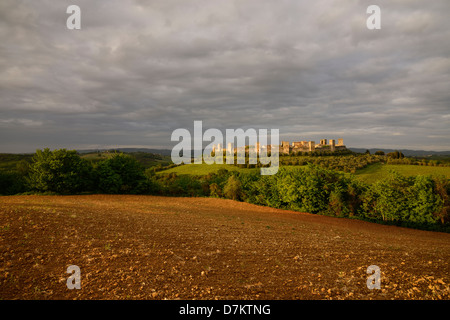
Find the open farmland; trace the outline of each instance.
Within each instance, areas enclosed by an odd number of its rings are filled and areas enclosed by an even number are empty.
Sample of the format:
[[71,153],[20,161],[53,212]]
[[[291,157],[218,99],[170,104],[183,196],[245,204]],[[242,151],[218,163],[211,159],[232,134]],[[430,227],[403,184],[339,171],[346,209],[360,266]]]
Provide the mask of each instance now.
[[385,178],[389,173],[389,171],[393,170],[405,176],[427,175],[436,176],[444,176],[450,180],[450,167],[421,166],[417,165],[403,165],[387,164],[377,163],[368,166],[365,168],[361,169],[356,172],[356,176],[361,180],[370,183],[372,183]]
[[253,172],[260,172],[260,169],[256,168],[246,169],[248,168],[240,168],[236,166],[232,165],[222,164],[210,164],[212,165],[204,164],[187,164],[185,165],[181,165],[176,167],[161,171],[157,172],[157,174],[162,174],[175,173],[179,175],[185,174],[190,175],[205,175],[213,173],[217,173],[220,169],[223,169],[231,171],[252,173]]
[[[364,168],[356,170],[354,174],[359,180],[369,183],[373,183],[381,179],[385,179],[391,170],[395,171],[405,176],[427,175],[436,176],[443,176],[450,179],[450,167],[425,166],[401,164],[393,164],[373,163]],[[190,164],[186,165],[183,165],[157,172],[159,174],[175,173],[179,175],[187,174],[188,175],[206,175],[212,173],[217,173],[218,170],[223,169],[246,173],[260,172],[260,168],[253,168],[249,169],[245,168],[240,168],[234,165],[218,164],[209,165],[205,164]],[[280,166],[289,170],[305,167],[305,165],[282,165]]]
[[[229,200],[208,198],[175,198],[151,196],[89,195],[85,196],[18,196],[0,197],[0,299],[450,299],[450,234],[409,229],[375,224],[357,220],[335,218],[257,206]],[[66,270],[69,265],[78,265],[81,270],[81,290],[69,290],[66,286],[67,275]],[[381,290],[369,290],[366,285],[367,275],[366,270],[372,264],[381,268]]]

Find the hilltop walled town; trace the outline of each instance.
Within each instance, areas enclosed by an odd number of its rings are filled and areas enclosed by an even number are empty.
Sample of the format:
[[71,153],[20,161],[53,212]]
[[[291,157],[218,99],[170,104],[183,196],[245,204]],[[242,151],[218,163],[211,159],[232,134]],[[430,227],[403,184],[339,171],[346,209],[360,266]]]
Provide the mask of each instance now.
[[[277,146],[273,145],[261,146],[259,142],[256,143],[253,150],[258,154],[262,151],[271,151],[272,148],[279,147],[279,154],[289,154],[299,152],[326,151],[333,152],[339,150],[346,150],[346,147],[342,138],[339,138],[336,145],[336,140],[332,139],[329,140],[325,139],[321,139],[319,144],[316,144],[315,141],[295,141],[291,143],[288,141],[281,141],[281,144]],[[213,146],[212,152],[222,152],[235,153],[241,150],[247,151],[251,149],[247,146],[240,148],[234,148],[232,143],[228,143],[226,150],[220,143]]]

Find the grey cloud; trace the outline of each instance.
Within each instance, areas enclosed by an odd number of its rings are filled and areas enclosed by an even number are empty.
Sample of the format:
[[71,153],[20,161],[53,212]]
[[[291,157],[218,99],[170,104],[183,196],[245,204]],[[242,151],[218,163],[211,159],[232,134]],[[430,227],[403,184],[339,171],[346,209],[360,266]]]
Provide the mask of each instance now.
[[413,0],[377,1],[382,10],[382,29],[375,31],[365,28],[367,1],[346,0],[338,1],[210,1],[202,0],[180,1],[75,1],[82,9],[82,30],[70,31],[65,27],[66,9],[73,1],[4,1],[0,5],[0,138],[0,152],[32,151],[43,146],[75,148],[122,145],[172,148],[170,136],[174,129],[182,127],[192,130],[194,120],[203,120],[205,128],[279,128],[282,139],[295,140],[343,137],[348,145],[356,147],[377,147],[435,149],[450,149],[443,136],[449,135],[450,121],[450,59],[450,23],[447,16],[450,4],[444,0],[428,3]]

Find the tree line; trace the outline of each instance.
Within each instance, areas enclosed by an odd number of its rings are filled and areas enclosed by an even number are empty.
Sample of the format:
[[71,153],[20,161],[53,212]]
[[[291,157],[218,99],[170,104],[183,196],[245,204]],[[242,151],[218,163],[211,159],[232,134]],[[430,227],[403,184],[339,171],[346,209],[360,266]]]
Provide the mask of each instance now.
[[222,169],[217,172],[202,176],[178,175],[174,173],[158,174],[151,168],[145,169],[135,158],[118,152],[109,158],[94,163],[80,157],[76,152],[63,149],[52,151],[45,149],[37,151],[28,167],[16,172],[4,172],[0,174],[0,194],[34,193],[47,194],[71,194],[94,193],[117,194],[142,194],[172,196],[207,197],[225,198],[278,208],[341,217],[353,218],[412,227],[444,231],[450,231],[450,182],[448,178],[442,177],[420,176],[406,177],[392,171],[388,177],[373,184],[367,184],[350,175],[310,163],[303,167],[295,168],[281,168],[276,175],[264,176],[254,172],[239,172]]
[[[386,154],[382,151],[378,151],[371,155],[369,151],[363,154],[359,153],[355,153],[349,150],[341,150],[343,151],[330,152],[326,151],[300,152],[288,155],[280,154],[279,162],[281,166],[303,166],[309,164],[314,164],[329,169],[350,173],[356,173],[357,170],[362,169],[374,163],[399,164],[429,166],[439,166],[441,167],[450,165],[450,164],[443,161],[437,160],[409,158],[404,157],[403,153],[396,151]],[[239,164],[235,161],[235,166],[242,168],[259,168],[265,166],[258,163],[252,165],[247,157],[244,164]]]

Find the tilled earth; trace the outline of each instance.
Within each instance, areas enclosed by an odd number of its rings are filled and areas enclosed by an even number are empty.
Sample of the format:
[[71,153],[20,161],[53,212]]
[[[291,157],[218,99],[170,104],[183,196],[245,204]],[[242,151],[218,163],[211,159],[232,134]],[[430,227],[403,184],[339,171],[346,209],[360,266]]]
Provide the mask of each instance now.
[[[90,195],[86,196],[20,196],[0,197],[0,299],[16,299],[264,299],[450,299],[450,234],[416,230],[269,208],[229,200],[206,198],[177,198],[149,196]],[[367,267],[377,265],[381,271],[381,289],[367,289]],[[67,289],[67,280],[71,275],[65,272],[70,265],[80,266],[81,274],[81,289]]]

